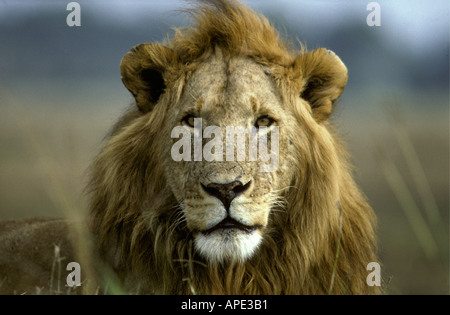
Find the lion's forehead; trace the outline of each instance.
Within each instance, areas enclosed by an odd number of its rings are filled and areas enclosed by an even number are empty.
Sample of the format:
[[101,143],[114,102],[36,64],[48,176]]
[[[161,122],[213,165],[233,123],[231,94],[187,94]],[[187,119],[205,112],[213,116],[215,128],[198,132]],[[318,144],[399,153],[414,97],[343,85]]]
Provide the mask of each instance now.
[[241,56],[227,58],[219,54],[215,54],[201,64],[186,82],[186,87],[180,102],[180,110],[192,109],[201,114],[205,124],[211,124],[220,126],[231,125],[247,125],[257,111],[263,107],[276,111],[281,109],[280,98],[268,71],[262,66],[249,57]]

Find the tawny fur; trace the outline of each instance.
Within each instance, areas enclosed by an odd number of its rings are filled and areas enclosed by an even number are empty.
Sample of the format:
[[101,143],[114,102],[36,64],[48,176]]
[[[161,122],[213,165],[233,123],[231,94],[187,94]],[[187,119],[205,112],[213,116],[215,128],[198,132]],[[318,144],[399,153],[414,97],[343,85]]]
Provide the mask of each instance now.
[[[119,121],[92,166],[89,186],[91,218],[90,225],[99,255],[117,272],[127,290],[133,293],[197,294],[377,294],[380,289],[366,285],[367,263],[376,261],[375,216],[351,177],[351,171],[344,148],[327,119],[332,112],[334,101],[341,95],[347,80],[347,70],[337,56],[324,49],[307,52],[303,49],[296,51],[291,44],[284,42],[265,18],[235,1],[203,0],[190,12],[194,18],[194,26],[176,31],[174,37],[163,44],[144,44],[136,47],[124,57],[121,65],[122,81],[135,97],[137,106]],[[187,227],[180,204],[180,196],[173,188],[179,178],[178,173],[170,173],[167,137],[162,136],[173,121],[189,81],[202,66],[215,56],[222,56],[226,62],[238,60],[263,66],[269,70],[271,82],[283,106],[282,117],[289,117],[284,145],[280,150],[281,168],[271,177],[290,182],[278,194],[283,203],[274,205],[264,229],[263,240],[256,255],[244,262],[210,263],[197,252],[193,243],[193,232]]]

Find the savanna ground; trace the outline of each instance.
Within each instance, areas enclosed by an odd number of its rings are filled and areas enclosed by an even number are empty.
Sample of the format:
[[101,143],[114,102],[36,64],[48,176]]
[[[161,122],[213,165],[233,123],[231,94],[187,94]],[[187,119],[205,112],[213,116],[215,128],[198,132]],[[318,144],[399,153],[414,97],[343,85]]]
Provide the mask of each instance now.
[[[380,258],[382,265],[383,286],[388,294],[449,294],[448,224],[449,220],[449,154],[448,97],[442,93],[432,97],[433,91],[420,97],[406,93],[395,95],[376,93],[370,95],[354,94],[345,91],[333,119],[337,131],[346,142],[355,168],[355,177],[361,188],[367,196],[379,219],[378,233]],[[89,163],[98,151],[104,137],[116,119],[126,108],[131,99],[126,90],[120,87],[120,82],[113,82],[114,88],[105,83],[93,82],[59,82],[64,92],[56,93],[51,85],[44,82],[34,82],[28,86],[4,85],[0,87],[0,101],[2,112],[0,116],[0,220],[39,216],[79,218],[86,215],[86,199],[83,193]],[[422,105],[430,102],[443,105],[429,111]],[[365,106],[358,105],[365,101]]]

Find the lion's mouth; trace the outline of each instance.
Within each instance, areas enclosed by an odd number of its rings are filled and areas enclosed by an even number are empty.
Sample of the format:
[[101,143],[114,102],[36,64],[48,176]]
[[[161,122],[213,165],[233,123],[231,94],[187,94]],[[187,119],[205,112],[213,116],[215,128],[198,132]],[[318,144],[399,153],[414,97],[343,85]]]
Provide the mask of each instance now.
[[216,225],[211,228],[201,232],[206,235],[207,235],[215,231],[220,229],[224,230],[231,229],[237,229],[243,231],[247,233],[250,233],[256,230],[259,226],[255,225],[256,226],[249,226],[239,222],[231,217],[227,216],[226,218]]

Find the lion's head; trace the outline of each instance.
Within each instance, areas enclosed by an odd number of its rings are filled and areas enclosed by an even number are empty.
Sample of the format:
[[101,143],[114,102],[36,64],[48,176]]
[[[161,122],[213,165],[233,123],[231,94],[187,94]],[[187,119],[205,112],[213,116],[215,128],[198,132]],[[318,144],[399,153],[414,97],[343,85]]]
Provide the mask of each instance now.
[[[135,98],[137,106],[120,121],[94,164],[91,183],[93,227],[105,257],[121,270],[129,270],[143,288],[171,293],[181,293],[193,287],[201,292],[268,293],[316,293],[328,291],[332,277],[343,282],[330,292],[340,292],[341,285],[351,292],[366,292],[364,272],[366,264],[374,260],[373,247],[372,213],[350,178],[343,151],[330,129],[328,118],[347,81],[347,69],[340,59],[330,50],[296,51],[283,41],[266,19],[234,1],[205,1],[191,12],[196,20],[195,27],[177,30],[173,39],[163,44],[149,43],[136,46],[123,59],[121,65],[122,81]],[[341,258],[333,272],[338,247]],[[189,285],[181,281],[185,272]]]

